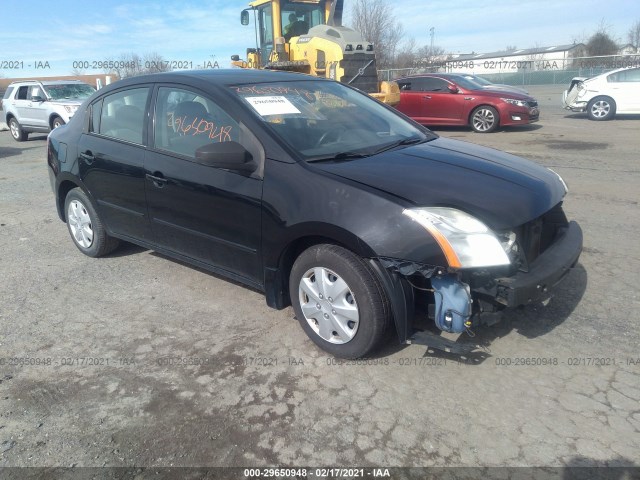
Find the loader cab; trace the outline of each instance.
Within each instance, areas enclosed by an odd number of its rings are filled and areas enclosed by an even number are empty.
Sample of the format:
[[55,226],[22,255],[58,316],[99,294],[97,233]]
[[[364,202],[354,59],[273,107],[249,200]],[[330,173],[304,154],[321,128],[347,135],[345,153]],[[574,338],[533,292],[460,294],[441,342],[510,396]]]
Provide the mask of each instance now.
[[[284,0],[258,0],[250,4],[256,15],[258,48],[260,53],[259,60],[261,68],[268,63],[274,49],[274,43],[277,38],[284,37],[286,43],[290,42],[291,38],[307,34],[310,28],[325,23],[329,13],[327,0],[288,1]],[[249,18],[249,11],[245,10],[241,18],[244,25],[248,24]]]

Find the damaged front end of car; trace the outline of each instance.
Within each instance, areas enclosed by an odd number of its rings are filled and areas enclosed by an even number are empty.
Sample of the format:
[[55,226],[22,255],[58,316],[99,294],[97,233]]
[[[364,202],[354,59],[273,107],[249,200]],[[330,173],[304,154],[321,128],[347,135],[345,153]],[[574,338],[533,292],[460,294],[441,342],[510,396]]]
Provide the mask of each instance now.
[[589,92],[587,86],[585,83],[586,77],[575,77],[572,81],[568,89],[563,92],[563,99],[562,97],[563,108],[575,112],[583,112],[586,110],[590,96],[586,94]]
[[[493,231],[482,222],[467,213],[451,208],[424,208],[406,209],[403,213],[421,226],[437,241],[449,265],[435,266],[389,258],[376,259],[400,286],[400,297],[395,291],[396,299],[412,300],[426,297],[429,317],[441,331],[452,333],[471,332],[472,328],[496,323],[505,309],[547,301],[552,295],[553,289],[576,265],[582,249],[582,231],[577,223],[568,221],[560,203],[546,213],[522,225],[503,231]],[[395,322],[401,341],[412,341],[411,327]]]

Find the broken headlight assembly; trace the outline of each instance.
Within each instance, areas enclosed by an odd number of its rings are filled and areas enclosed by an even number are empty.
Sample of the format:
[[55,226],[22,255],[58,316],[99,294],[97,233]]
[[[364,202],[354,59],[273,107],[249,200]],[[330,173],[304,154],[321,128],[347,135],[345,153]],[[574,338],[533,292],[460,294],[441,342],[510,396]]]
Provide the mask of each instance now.
[[510,265],[510,260],[501,243],[494,233],[482,222],[474,217],[462,211],[456,209],[443,207],[423,207],[419,208],[405,209],[402,213],[417,222],[431,234],[440,246],[451,268],[472,268]]
[[[431,234],[442,249],[450,268],[459,269],[510,265],[509,251],[516,245],[515,233],[509,232],[501,240],[483,222],[464,212],[453,208],[433,207],[405,209],[402,213],[417,222]],[[456,274],[440,274],[431,278],[431,284],[434,292],[435,306],[434,316],[437,327],[444,331],[457,333],[465,331],[471,326],[472,300],[469,285],[462,283]]]

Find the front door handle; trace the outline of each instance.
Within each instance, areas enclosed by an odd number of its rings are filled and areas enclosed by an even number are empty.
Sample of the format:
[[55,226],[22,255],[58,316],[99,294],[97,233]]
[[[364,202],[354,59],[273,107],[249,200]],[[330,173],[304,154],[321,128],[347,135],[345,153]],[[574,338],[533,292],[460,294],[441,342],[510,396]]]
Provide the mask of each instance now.
[[146,174],[146,178],[152,181],[154,185],[158,188],[163,188],[166,184],[168,180],[163,176],[161,172],[154,172],[154,175],[150,174]]
[[95,161],[95,157],[92,153],[92,152],[88,150],[88,151],[80,153],[80,157],[89,165],[90,165]]
[[432,97],[428,95],[426,95],[422,97],[424,98],[422,99],[431,99]]

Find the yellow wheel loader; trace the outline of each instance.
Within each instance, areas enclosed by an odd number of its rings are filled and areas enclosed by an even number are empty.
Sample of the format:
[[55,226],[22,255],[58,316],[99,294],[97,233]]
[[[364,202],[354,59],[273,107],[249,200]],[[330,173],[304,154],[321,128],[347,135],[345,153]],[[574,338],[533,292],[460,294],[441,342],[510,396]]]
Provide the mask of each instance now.
[[296,71],[320,77],[330,78],[353,86],[390,105],[396,105],[400,99],[398,85],[394,82],[378,82],[374,45],[364,40],[360,33],[342,25],[343,0],[257,0],[250,3],[250,7],[241,12],[241,25],[249,25],[252,11],[254,19],[256,42],[256,47],[247,49],[246,60],[241,60],[238,55],[232,56],[232,64],[238,67]]

